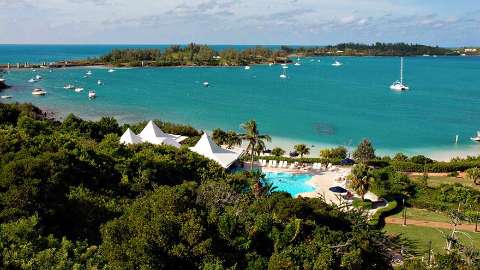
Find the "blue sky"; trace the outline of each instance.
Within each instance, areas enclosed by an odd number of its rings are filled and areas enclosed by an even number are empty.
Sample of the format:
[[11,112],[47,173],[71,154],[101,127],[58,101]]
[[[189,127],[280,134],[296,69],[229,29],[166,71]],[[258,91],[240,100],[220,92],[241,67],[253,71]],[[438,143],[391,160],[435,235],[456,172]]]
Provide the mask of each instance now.
[[157,44],[185,43],[192,42],[214,44],[288,44],[323,45],[344,42],[409,42],[445,46],[465,46],[480,45],[480,0],[397,0],[202,0],[176,1],[150,0],[0,0],[0,43],[81,43],[102,44],[106,43]]

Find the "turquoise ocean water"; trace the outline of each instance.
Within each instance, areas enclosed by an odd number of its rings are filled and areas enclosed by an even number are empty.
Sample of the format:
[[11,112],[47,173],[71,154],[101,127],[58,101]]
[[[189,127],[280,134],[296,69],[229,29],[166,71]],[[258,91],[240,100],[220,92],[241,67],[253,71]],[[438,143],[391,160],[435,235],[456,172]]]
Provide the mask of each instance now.
[[[354,146],[363,138],[371,139],[377,149],[384,153],[403,151],[409,153],[459,152],[480,153],[479,147],[468,139],[480,128],[480,57],[409,57],[405,59],[405,79],[411,90],[400,93],[391,91],[388,86],[399,77],[399,59],[392,57],[342,57],[337,59],[345,64],[339,68],[331,66],[333,59],[329,57],[301,58],[301,66],[290,66],[287,71],[288,78],[283,80],[279,78],[281,66],[253,66],[249,71],[239,67],[203,67],[121,69],[109,74],[105,68],[92,69],[93,75],[89,78],[82,78],[88,68],[70,69],[12,71],[4,75],[8,84],[15,86],[3,93],[14,97],[10,102],[29,102],[64,114],[70,111],[85,118],[97,118],[104,115],[116,116],[122,123],[155,118],[187,124],[206,130],[217,128],[240,130],[240,124],[250,119],[256,119],[262,132],[270,134],[275,138],[273,145],[290,146],[295,143],[304,142],[319,147],[325,145],[339,145]],[[88,101],[86,92],[80,94],[62,88],[67,83],[97,91],[98,99]],[[35,86],[44,88],[49,93],[43,97],[32,97],[31,92]],[[45,78],[34,85],[26,81],[38,73]],[[7,57],[0,50],[0,62]],[[209,81],[210,87],[202,86],[203,81]],[[460,139],[458,144],[453,143],[458,133]],[[313,148],[312,153],[316,155],[319,149]],[[104,85],[97,85],[97,80],[103,81]]]

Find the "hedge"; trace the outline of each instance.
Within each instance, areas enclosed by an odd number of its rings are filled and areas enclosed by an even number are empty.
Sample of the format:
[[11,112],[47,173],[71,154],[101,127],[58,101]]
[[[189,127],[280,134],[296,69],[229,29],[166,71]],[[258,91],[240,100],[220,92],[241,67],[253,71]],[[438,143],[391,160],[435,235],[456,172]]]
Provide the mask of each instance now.
[[463,161],[441,162],[436,162],[424,165],[425,164],[419,164],[408,161],[393,161],[389,163],[396,171],[409,172],[423,172],[426,166],[427,171],[433,173],[446,173],[460,171],[464,171],[470,168],[476,167],[480,167],[480,161]]
[[387,206],[376,211],[374,215],[373,214],[369,221],[369,224],[373,226],[378,226],[381,220],[383,220],[383,218],[387,216],[393,211],[396,209],[398,204],[396,200],[394,199],[392,199],[392,200],[388,202]]

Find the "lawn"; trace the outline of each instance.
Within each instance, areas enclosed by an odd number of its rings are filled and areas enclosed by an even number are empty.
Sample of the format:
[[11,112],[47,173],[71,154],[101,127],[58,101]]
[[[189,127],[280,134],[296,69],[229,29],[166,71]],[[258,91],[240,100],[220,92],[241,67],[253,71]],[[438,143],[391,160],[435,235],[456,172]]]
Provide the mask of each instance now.
[[[476,185],[470,180],[464,178],[460,178],[448,176],[429,176],[428,181],[427,179],[428,185],[428,186],[433,187],[437,187],[442,184],[450,184],[459,183],[465,186],[471,187],[475,189],[480,190],[480,185]],[[421,181],[420,180],[422,176],[411,176],[412,180],[417,183]]]
[[[400,234],[409,240],[417,247],[416,250],[419,254],[424,254],[428,252],[429,241],[432,240],[432,248],[435,253],[444,253],[445,242],[445,238],[441,232],[448,233],[452,231],[445,229],[440,229],[424,227],[409,225],[405,226],[393,224],[387,224],[384,228],[387,234],[394,235]],[[466,232],[472,239],[471,241],[468,237],[463,235],[459,236],[462,242],[462,243],[470,245],[473,239],[473,244],[476,249],[480,248],[480,233]]]
[[[443,222],[447,223],[449,222],[449,218],[448,217],[445,213],[439,212],[435,212],[423,209],[413,208],[407,208],[407,222],[409,219],[416,220],[420,220],[438,222]],[[399,218],[403,218],[402,213],[403,212],[399,212],[391,217]]]

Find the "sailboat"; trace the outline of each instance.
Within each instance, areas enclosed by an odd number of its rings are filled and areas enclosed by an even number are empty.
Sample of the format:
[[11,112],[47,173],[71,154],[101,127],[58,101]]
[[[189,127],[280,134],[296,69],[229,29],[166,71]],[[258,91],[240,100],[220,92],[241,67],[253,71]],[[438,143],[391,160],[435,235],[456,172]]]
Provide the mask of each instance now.
[[332,66],[336,66],[336,67],[344,65],[342,63],[337,60],[335,60],[333,64],[332,62]]
[[480,142],[480,131],[477,131],[477,136],[476,137],[472,137],[471,140],[473,141]]
[[281,79],[286,79],[287,78],[286,69],[282,69],[282,74],[280,76]]
[[409,90],[409,87],[403,83],[403,57],[401,57],[400,70],[400,81],[397,81],[393,83],[390,87],[390,89],[397,91],[402,91]]

